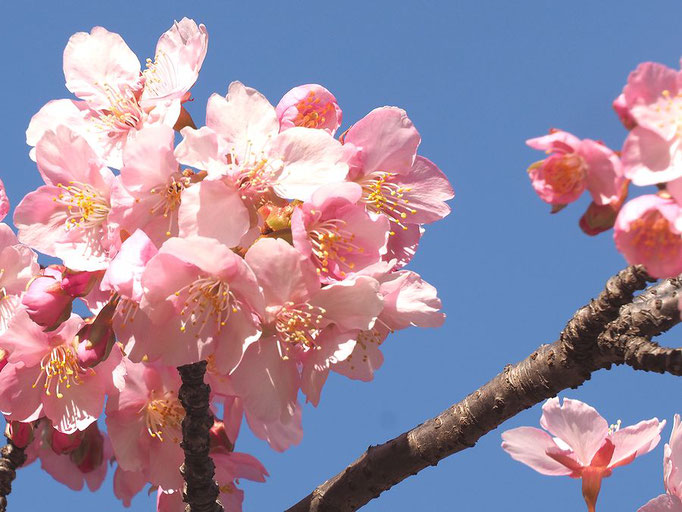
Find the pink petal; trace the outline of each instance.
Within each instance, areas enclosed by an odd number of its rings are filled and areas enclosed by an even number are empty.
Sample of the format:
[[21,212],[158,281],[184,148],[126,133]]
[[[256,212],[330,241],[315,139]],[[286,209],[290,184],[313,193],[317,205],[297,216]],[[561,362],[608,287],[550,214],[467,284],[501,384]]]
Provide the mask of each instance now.
[[90,33],[80,32],[72,35],[64,51],[64,72],[66,79],[66,87],[78,97],[89,102],[93,107],[102,108],[111,107],[110,91],[116,93],[127,87],[136,87],[139,81],[140,67],[138,59],[126,44],[120,35],[108,31],[102,27],[94,27]]
[[437,289],[425,281],[416,273],[409,271],[400,271],[388,275],[381,280],[381,292],[384,298],[384,308],[381,314],[381,320],[394,330],[403,329],[412,325],[422,327],[440,327],[445,320],[445,316],[440,310],[442,305],[437,296]]
[[362,175],[368,174],[374,171],[379,171],[406,174],[412,166],[414,162],[418,146],[421,140],[420,136],[404,110],[394,107],[382,107],[374,110],[368,114],[349,129],[345,137],[344,141],[360,148],[363,165]]
[[371,328],[383,307],[383,300],[379,290],[379,283],[375,279],[364,276],[352,277],[322,288],[310,301],[311,305],[323,308],[325,311],[324,316],[325,320],[333,322],[344,330],[358,329],[362,330]]
[[10,203],[6,193],[4,183],[0,179],[0,222],[6,217],[9,212],[10,208]]
[[410,191],[404,193],[409,200],[408,208],[417,212],[413,214],[409,212],[405,223],[417,223],[421,224],[434,222],[443,218],[450,213],[450,207],[444,202],[454,197],[454,192],[447,178],[435,164],[423,157],[417,156],[414,164],[407,175],[397,177],[397,183]]
[[643,186],[667,182],[682,177],[682,152],[680,146],[681,140],[677,137],[671,141],[666,140],[656,133],[641,127],[636,127],[629,133],[622,150],[622,160],[625,177],[631,180],[634,185]]
[[519,427],[504,432],[502,435],[503,442],[501,447],[514,459],[527,465],[542,474],[551,476],[570,475],[573,471],[547,455],[546,451],[557,447],[550,435],[539,429],[531,427]]
[[580,139],[579,139],[570,133],[560,130],[553,130],[550,134],[535,138],[529,139],[525,142],[531,148],[542,151],[565,153],[571,153],[576,151],[580,143]]
[[674,423],[670,438],[669,444],[666,445],[664,457],[664,479],[666,491],[678,497],[682,497],[682,428],[680,428],[680,414],[674,415]]
[[302,408],[299,402],[293,412],[289,417],[289,411],[282,415],[287,420],[280,418],[272,422],[263,422],[248,414],[246,416],[249,427],[255,436],[266,441],[267,441],[271,448],[279,452],[283,452],[293,445],[297,445],[301,442],[303,435],[303,430],[301,425],[302,419]]
[[678,497],[667,494],[663,494],[649,501],[642,507],[637,510],[637,512],[682,512],[682,502]]
[[234,247],[238,245],[240,240],[250,227],[250,219],[249,212],[244,204],[237,189],[220,180],[206,180],[187,188],[183,193],[178,215],[180,237],[194,236],[193,235],[212,238],[229,247]]
[[174,153],[174,132],[172,127],[161,125],[150,125],[135,132],[134,136],[129,138],[123,152],[123,166],[121,170],[121,181],[128,191],[135,193],[149,193],[150,189],[161,186],[166,186],[171,176],[178,171],[178,165]]
[[590,192],[594,200],[598,204],[609,204],[618,201],[624,180],[622,166],[619,158],[613,151],[602,144],[588,139],[582,141],[579,149],[579,153],[585,160],[587,167],[587,188]]
[[611,468],[626,464],[634,458],[645,454],[654,449],[658,444],[660,440],[660,434],[666,423],[666,420],[660,421],[656,418],[646,421],[641,421],[637,424],[620,429],[611,436],[611,440],[615,447],[615,449],[608,468]]
[[331,366],[332,370],[351,379],[367,382],[372,380],[376,371],[382,366],[384,359],[379,347],[389,333],[385,329],[380,332],[378,328],[369,330],[358,333],[354,350],[345,360],[337,362]]
[[543,406],[543,412],[540,422],[542,427],[566,443],[575,453],[579,462],[587,466],[601,446],[608,432],[608,425],[605,419],[592,407],[582,402],[565,398],[562,405],[559,404],[559,399],[555,397],[547,401]]
[[206,170],[210,178],[219,178],[226,175],[227,169],[227,163],[225,157],[227,150],[222,148],[222,144],[217,133],[207,126],[204,126],[198,129],[194,129],[190,127],[183,128],[181,132],[183,139],[177,146],[175,150],[175,155],[178,161],[186,165],[202,170]]

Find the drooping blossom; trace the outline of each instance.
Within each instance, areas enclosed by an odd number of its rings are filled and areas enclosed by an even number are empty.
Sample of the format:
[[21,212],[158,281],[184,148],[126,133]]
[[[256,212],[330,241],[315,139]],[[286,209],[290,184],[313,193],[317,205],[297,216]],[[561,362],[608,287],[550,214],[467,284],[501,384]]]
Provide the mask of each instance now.
[[77,356],[78,339],[76,335],[85,322],[79,316],[73,315],[53,331],[46,332],[33,322],[22,308],[14,314],[6,330],[0,337],[0,347],[9,352],[8,363],[0,373],[0,409],[9,419],[26,422],[35,420],[42,416],[49,418],[60,432],[69,433],[84,429],[97,420],[102,410],[106,393],[112,390],[112,369],[118,362],[120,355],[114,352],[105,363],[94,368],[85,369],[79,363]]
[[621,210],[616,220],[614,228],[614,239],[617,249],[622,253],[629,264],[643,264],[651,275],[655,277],[670,277],[678,275],[682,270],[682,233],[680,225],[676,223],[682,214],[682,208],[672,199],[662,197],[658,195],[642,195],[626,203]]
[[71,269],[92,271],[106,268],[109,258],[107,239],[107,218],[110,211],[110,191],[114,176],[84,139],[65,126],[59,126],[55,131],[47,131],[37,144],[36,153],[37,164],[45,185],[25,196],[14,212],[14,222],[19,231],[19,240],[42,253],[60,258]]
[[208,100],[206,126],[199,129],[185,128],[181,131],[184,139],[176,150],[177,159],[184,164],[207,171],[209,179],[227,179],[240,190],[240,194],[256,204],[270,194],[286,199],[308,200],[317,187],[326,184],[343,182],[348,172],[343,146],[326,131],[300,127],[294,127],[279,133],[279,123],[275,109],[261,93],[238,82],[233,82],[229,87],[226,98],[214,93]]
[[618,201],[624,179],[620,160],[614,152],[601,143],[588,139],[581,140],[566,131],[554,130],[549,135],[527,140],[526,144],[534,149],[546,151],[550,155],[545,159],[537,162],[529,167],[528,172],[535,191],[542,200],[556,207],[562,206],[577,200],[585,190],[588,190],[596,204],[603,205]]
[[582,479],[582,492],[589,512],[594,512],[602,480],[611,475],[613,469],[630,463],[637,457],[645,454],[655,448],[660,440],[660,434],[666,422],[653,418],[621,429],[619,423],[610,427],[604,418],[593,408],[582,402],[565,398],[562,405],[556,397],[545,402],[540,423],[544,430],[532,427],[519,427],[502,433],[502,448],[518,461],[545,475],[556,476],[568,476]]
[[182,438],[181,425],[185,412],[177,396],[181,384],[176,368],[157,365],[136,364],[125,358],[116,370],[117,386],[120,392],[109,398],[106,407],[106,424],[117,462],[122,469],[129,472],[140,472],[146,475],[151,483],[170,489],[179,488],[182,484],[182,478],[178,470],[183,460],[183,451],[179,444]]
[[297,126],[311,128],[322,129],[334,135],[342,121],[342,112],[335,98],[330,91],[318,84],[307,84],[293,88],[282,97],[275,110],[280,124],[281,131]]
[[188,91],[194,83],[206,53],[207,35],[205,28],[191,20],[183,19],[162,35],[157,45],[155,60],[147,60],[147,69],[141,73],[139,61],[120,36],[101,27],[94,27],[90,33],[80,32],[71,37],[64,51],[64,71],[67,88],[83,101],[66,100],[54,100],[45,105],[32,119],[27,132],[27,143],[34,147],[46,131],[54,130],[58,124],[66,123],[87,139],[109,166],[121,168],[121,153],[127,142],[137,130],[149,124],[161,124],[172,127],[180,115],[182,101],[188,99]]
[[414,272],[405,270],[391,271],[395,266],[392,262],[383,262],[361,271],[361,274],[371,276],[380,283],[379,291],[383,299],[383,307],[374,326],[359,333],[352,353],[346,358],[331,365],[331,370],[350,378],[365,381],[371,381],[375,371],[383,364],[383,355],[380,350],[380,346],[390,333],[412,326],[425,327],[440,327],[445,319],[445,314],[440,311],[442,305],[435,288]]
[[133,322],[128,323],[125,329],[117,330],[118,338],[128,346],[127,351],[133,360],[139,361],[146,357],[150,361],[160,360],[174,366],[196,362],[213,355],[217,366],[227,374],[238,364],[246,348],[260,336],[258,316],[262,311],[262,296],[255,277],[242,258],[214,239],[202,237],[168,239],[147,264],[141,279],[144,295]]
[[682,428],[680,428],[680,415],[675,413],[673,428],[671,433],[670,440],[664,447],[664,460],[663,464],[665,493],[651,500],[645,505],[638,510],[638,512],[682,512]]

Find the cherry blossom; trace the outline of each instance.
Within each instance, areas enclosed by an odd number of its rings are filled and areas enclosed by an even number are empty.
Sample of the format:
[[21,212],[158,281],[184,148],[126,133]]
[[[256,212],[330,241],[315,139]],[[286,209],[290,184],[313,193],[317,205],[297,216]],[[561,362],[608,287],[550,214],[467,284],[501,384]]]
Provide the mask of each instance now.
[[335,98],[330,91],[318,84],[307,84],[293,88],[282,97],[275,110],[282,131],[295,126],[300,126],[311,128],[323,129],[334,135],[342,121],[342,112]]
[[669,443],[666,444],[664,450],[664,485],[666,493],[659,496],[651,500],[645,505],[637,510],[640,512],[682,512],[682,465],[681,467],[682,459],[682,429],[680,429],[680,414],[674,415],[674,423]]
[[568,476],[582,479],[582,492],[589,511],[594,512],[602,479],[611,475],[613,469],[630,463],[637,457],[645,454],[655,448],[660,440],[660,434],[666,422],[655,418],[620,429],[620,422],[611,427],[595,409],[582,402],[565,398],[562,405],[556,397],[545,402],[540,423],[544,430],[531,427],[519,427],[502,433],[502,448],[516,460],[545,475],[556,476]]

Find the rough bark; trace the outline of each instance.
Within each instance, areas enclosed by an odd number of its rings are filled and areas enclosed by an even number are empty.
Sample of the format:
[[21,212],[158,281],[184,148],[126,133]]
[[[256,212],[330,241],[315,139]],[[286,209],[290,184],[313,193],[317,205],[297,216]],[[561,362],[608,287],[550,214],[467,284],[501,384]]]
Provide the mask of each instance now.
[[0,512],[5,512],[7,509],[7,497],[11,492],[11,485],[16,476],[16,470],[25,462],[27,457],[23,448],[20,448],[13,444],[9,439],[7,443],[0,451]]
[[210,444],[209,431],[213,423],[213,417],[209,405],[210,388],[204,381],[207,363],[204,361],[178,367],[182,382],[178,396],[186,413],[182,423],[183,439],[181,443],[186,458],[180,469],[184,479],[183,498],[186,504],[185,512],[223,512],[223,508],[218,499],[219,491],[218,486],[214,479],[215,466],[209,454]]
[[521,411],[557,394],[560,390],[577,387],[588,380],[593,372],[617,364],[630,364],[633,368],[656,371],[680,372],[682,363],[676,349],[662,349],[647,339],[668,329],[680,321],[677,293],[682,284],[678,279],[667,280],[652,287],[633,300],[633,294],[651,280],[641,268],[629,267],[610,280],[599,297],[580,309],[568,323],[555,343],[540,347],[528,357],[515,365],[507,365],[502,372],[486,384],[436,417],[382,445],[369,447],[366,452],[343,471],[320,486],[286,512],[336,512],[356,510],[395,484],[450,455],[475,445],[478,439]]

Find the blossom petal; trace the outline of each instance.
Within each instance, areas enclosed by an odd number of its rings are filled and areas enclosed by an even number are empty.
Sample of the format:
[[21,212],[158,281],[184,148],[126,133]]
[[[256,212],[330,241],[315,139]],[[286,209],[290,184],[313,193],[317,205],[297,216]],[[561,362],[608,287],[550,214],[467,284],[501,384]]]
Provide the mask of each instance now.
[[556,476],[563,475],[570,475],[573,471],[546,454],[549,449],[556,448],[556,445],[550,435],[539,429],[531,427],[519,427],[507,431],[502,434],[503,443],[502,448],[514,459],[525,464],[544,475]]

